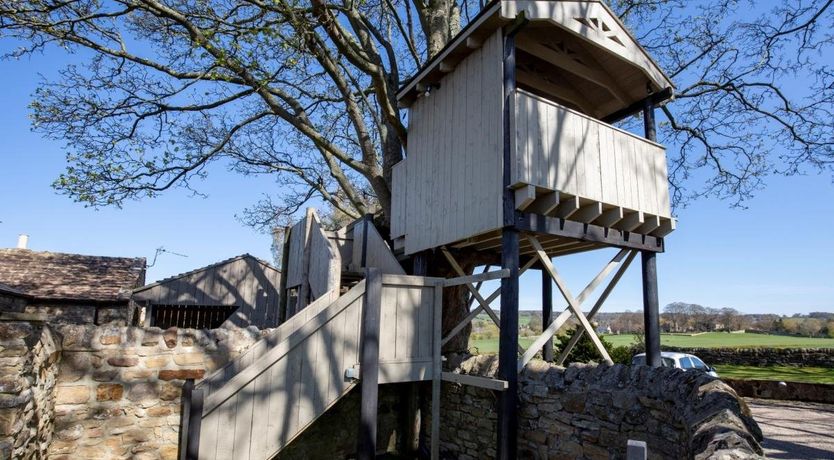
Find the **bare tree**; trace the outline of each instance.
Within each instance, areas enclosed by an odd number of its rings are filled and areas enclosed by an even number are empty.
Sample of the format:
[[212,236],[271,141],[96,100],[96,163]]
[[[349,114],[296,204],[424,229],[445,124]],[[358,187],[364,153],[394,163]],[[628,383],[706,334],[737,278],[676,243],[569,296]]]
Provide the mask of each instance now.
[[[834,75],[830,58],[834,51],[834,37],[830,32],[834,22],[834,0],[789,0],[777,2],[710,0],[694,2],[683,0],[613,0],[614,6],[637,34],[638,38],[676,83],[675,102],[662,109],[665,119],[659,131],[660,137],[668,146],[670,177],[674,199],[679,204],[701,195],[715,195],[740,205],[762,187],[767,175],[831,171],[834,161]],[[689,181],[690,177],[699,177],[698,182]]]
[[675,302],[664,306],[663,315],[670,324],[670,330],[673,332],[680,332],[687,322],[688,318],[688,311],[687,313],[688,304],[681,302]]
[[213,162],[242,174],[267,174],[275,176],[281,193],[250,208],[248,223],[268,228],[279,218],[293,214],[310,199],[318,197],[338,212],[354,218],[380,207],[383,216],[390,215],[390,168],[401,159],[407,133],[394,95],[403,78],[444,45],[460,26],[458,4],[446,0],[412,3],[396,0],[365,2],[312,0],[308,2],[114,0],[29,1],[0,0],[0,32],[24,43],[9,56],[18,57],[56,45],[84,56],[84,65],[64,68],[60,79],[42,85],[32,104],[35,127],[48,136],[68,141],[68,170],[54,183],[57,189],[90,206],[121,205],[125,200],[147,198],[173,187],[194,189],[194,181],[204,176]]
[[[229,0],[0,0],[0,35],[20,45],[6,57],[20,57],[52,47],[76,54],[79,62],[63,69],[59,78],[40,85],[32,103],[34,129],[67,143],[67,169],[53,184],[59,191],[90,206],[119,206],[128,200],[151,198],[176,186],[200,193],[198,183],[213,167],[247,175],[269,175],[276,179],[276,191],[247,210],[245,222],[268,230],[293,215],[310,200],[319,200],[347,219],[379,210],[384,225],[391,214],[391,167],[402,159],[408,133],[394,94],[401,83],[447,43],[480,8],[480,2],[443,0],[297,1]],[[832,0],[791,0],[771,8],[761,5],[753,18],[746,3],[722,0],[613,0],[613,7],[677,84],[677,101],[663,108],[660,136],[670,147],[670,180],[678,203],[701,194],[716,194],[742,204],[772,171],[787,174],[832,168],[834,73],[820,57],[831,52]],[[444,295],[447,307],[465,311],[465,288]],[[461,261],[466,270],[475,268],[477,259]],[[808,82],[806,90],[789,87],[795,81]],[[702,186],[688,192],[693,174]],[[457,346],[465,348],[465,332]],[[438,262],[436,275],[445,273]]]
[[[60,79],[42,84],[32,104],[35,129],[68,143],[68,168],[54,185],[73,198],[93,206],[120,205],[126,200],[151,197],[175,186],[200,191],[196,184],[215,165],[243,174],[266,174],[276,177],[278,192],[248,209],[246,222],[267,229],[315,197],[349,218],[380,208],[387,219],[390,209],[390,170],[400,159],[408,136],[394,97],[399,84],[439,50],[481,6],[473,1],[376,0],[368,2],[311,0],[302,2],[150,0],[0,0],[0,33],[23,44],[8,56],[17,57],[55,45],[79,54],[82,63],[65,68]],[[833,0],[793,0],[769,6],[736,1],[614,0],[612,6],[677,84],[676,102],[663,108],[662,138],[670,147],[670,177],[677,203],[701,194],[716,194],[742,204],[772,171],[787,174],[831,168],[834,155],[834,73],[823,57],[832,52]],[[686,180],[700,169],[710,170],[694,182]]]

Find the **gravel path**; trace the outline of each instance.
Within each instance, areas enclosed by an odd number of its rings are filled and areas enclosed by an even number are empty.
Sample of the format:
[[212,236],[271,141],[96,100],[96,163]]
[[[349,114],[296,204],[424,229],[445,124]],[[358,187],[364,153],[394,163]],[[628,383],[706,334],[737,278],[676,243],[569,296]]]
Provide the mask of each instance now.
[[747,398],[747,402],[755,419],[761,428],[764,436],[763,448],[767,457],[777,459],[819,459],[834,460],[834,405],[785,401],[754,399]]

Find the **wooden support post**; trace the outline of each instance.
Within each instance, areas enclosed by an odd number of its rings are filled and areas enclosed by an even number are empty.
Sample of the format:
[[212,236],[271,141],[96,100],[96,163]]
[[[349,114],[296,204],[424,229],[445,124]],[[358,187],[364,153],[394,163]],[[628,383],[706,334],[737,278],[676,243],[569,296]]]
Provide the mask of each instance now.
[[278,326],[289,318],[288,305],[287,282],[287,278],[290,253],[290,236],[291,228],[290,226],[286,226],[283,233],[284,241],[282,246],[281,275],[279,283],[279,311]]
[[515,459],[517,452],[518,406],[518,312],[519,282],[518,278],[519,266],[519,234],[514,228],[504,228],[502,238],[502,268],[510,269],[510,276],[501,280],[501,295],[498,378],[507,381],[507,390],[499,394],[497,453],[500,460]]
[[427,276],[428,272],[429,256],[429,251],[424,251],[418,253],[413,256],[412,265],[412,271],[413,275],[418,276]]
[[189,425],[190,420],[192,392],[194,385],[194,379],[187,379],[182,387],[181,398],[180,422],[179,433],[178,460],[184,460],[187,458]]
[[[656,253],[642,250],[642,271],[644,314],[644,327],[647,364],[653,367],[660,367],[662,363],[660,353],[659,305],[657,279]],[[656,142],[655,105],[651,99],[647,98],[644,103],[643,112],[644,129],[646,139]]]
[[291,311],[288,317],[294,315],[307,306],[310,302],[311,293],[309,281],[309,274],[312,240],[312,229],[315,210],[312,208],[307,208],[304,220],[305,224],[303,229],[304,233],[303,242],[304,245],[302,253],[301,266],[302,273],[301,284],[298,290],[298,295],[295,305],[292,306]]
[[[553,303],[553,281],[543,267],[541,271],[542,285],[542,330],[544,330],[552,323]],[[545,362],[552,362],[554,357],[553,344],[553,340],[550,336],[543,346],[542,355]]]
[[516,80],[516,51],[515,36],[528,22],[523,11],[509,24],[503,29],[503,96],[504,100],[503,115],[503,151],[502,174],[503,194],[502,208],[503,214],[502,249],[501,257],[502,268],[511,270],[509,276],[501,279],[501,303],[498,378],[507,381],[507,391],[499,392],[497,428],[497,459],[502,460],[515,459],[517,455],[518,407],[518,349],[519,245],[519,236],[516,224],[515,194],[510,187],[512,178],[514,123]]
[[187,379],[182,389],[181,406],[180,441],[178,458],[181,460],[197,460],[199,456],[200,434],[203,409],[203,390],[199,389],[194,389],[194,379]]
[[439,460],[440,456],[440,429],[442,362],[441,349],[442,327],[442,317],[443,305],[442,298],[443,286],[439,284],[434,287],[434,305],[432,335],[432,409],[431,432],[431,460]]
[[366,214],[363,219],[362,241],[361,256],[360,262],[361,266],[360,268],[365,269],[367,264],[367,246],[369,227],[371,223],[372,215],[370,214]]
[[645,138],[651,141],[656,141],[655,109],[654,102],[649,98],[644,99],[643,113],[643,117],[645,134]]
[[[423,410],[424,406],[420,401],[421,393],[421,388],[424,382],[411,382],[409,387],[407,419],[408,425],[406,429],[406,454],[409,455],[417,451],[426,444],[426,436],[430,434],[424,432],[421,428],[422,423],[420,419],[425,418],[426,414]],[[412,274],[416,276],[427,276],[430,257],[430,251],[423,251],[415,254],[412,259]]]
[[646,361],[649,366],[656,367],[661,367],[660,344],[659,305],[657,280],[656,253],[651,251],[641,251],[642,261],[643,302],[644,314],[644,324],[646,355]]
[[366,288],[362,313],[362,339],[360,361],[360,385],[361,395],[360,422],[357,452],[357,459],[362,460],[373,460],[376,454],[379,369],[379,346],[382,275],[377,269],[366,268]]

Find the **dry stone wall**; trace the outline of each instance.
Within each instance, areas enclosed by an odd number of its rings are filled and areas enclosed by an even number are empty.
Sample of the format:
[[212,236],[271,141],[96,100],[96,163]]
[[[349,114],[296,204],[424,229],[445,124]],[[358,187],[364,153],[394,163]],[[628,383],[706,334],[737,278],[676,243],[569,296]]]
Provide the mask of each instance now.
[[[745,403],[725,384],[706,375],[666,368],[576,365],[564,368],[534,361],[520,376],[519,438],[519,459],[580,458],[595,459],[624,458],[628,439],[647,441],[650,458],[684,459],[731,458],[755,458],[761,455],[761,433]],[[495,456],[496,397],[491,391],[444,382],[441,406],[442,421],[441,442],[445,458],[470,459],[489,459]],[[492,376],[496,364],[493,357],[474,357],[460,363],[458,372]]]
[[0,323],[0,458],[44,458],[53,434],[54,394],[60,349],[48,327],[36,327],[28,323]]
[[[177,454],[181,386],[187,378],[199,379],[238,356],[269,331],[226,329],[208,331],[83,325],[58,325],[53,328],[25,323],[0,323],[0,458],[101,459],[175,459]],[[521,373],[519,458],[623,458],[627,439],[646,440],[653,458],[747,458],[759,455],[761,435],[744,402],[724,383],[701,374],[665,368],[610,366],[572,366],[566,369],[537,362]],[[443,383],[441,445],[446,458],[495,458],[496,396],[491,392],[476,388]],[[279,458],[340,458],[351,455],[355,445],[359,398],[356,390],[342,400],[293,443]],[[403,441],[406,385],[385,385],[380,392],[380,447],[393,452]],[[495,371],[494,357],[464,358],[451,356],[447,364],[461,372],[489,376]]]
[[779,366],[834,367],[834,348],[691,348],[664,347],[663,350],[695,354],[710,365],[725,364],[759,366]]
[[723,378],[722,380],[733,388],[739,396],[747,397],[793,401],[818,402],[816,403],[834,404],[834,384],[771,381],[763,380],[744,380]]
[[238,356],[268,331],[253,329],[219,329],[211,331],[121,327],[99,327],[84,325],[63,325],[56,328],[62,339],[63,352],[56,389],[55,424],[54,438],[49,448],[49,459],[175,459],[177,455],[181,387],[187,378],[199,379]]

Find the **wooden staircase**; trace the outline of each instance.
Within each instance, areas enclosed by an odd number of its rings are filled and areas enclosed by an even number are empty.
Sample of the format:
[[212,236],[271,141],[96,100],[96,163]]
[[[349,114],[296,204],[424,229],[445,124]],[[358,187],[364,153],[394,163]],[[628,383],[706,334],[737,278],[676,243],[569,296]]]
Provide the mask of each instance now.
[[[443,280],[404,275],[384,241],[370,233],[371,223],[353,225],[354,233],[362,232],[360,243],[368,246],[355,257],[357,240],[327,252],[337,257],[346,254],[364,264],[350,266],[352,274],[367,269],[368,278],[350,282],[352,286],[346,291],[331,281],[348,278],[325,273],[320,279],[330,281],[330,289],[299,309],[282,324],[243,354],[196,385],[184,389],[183,424],[181,428],[181,449],[186,458],[215,460],[228,459],[262,460],[274,457],[343,396],[364,377],[361,367],[363,342],[368,336],[378,347],[374,372],[368,376],[378,384],[439,379],[440,348],[439,327]],[[319,261],[313,263],[333,267],[346,267],[340,260]],[[388,254],[382,253],[377,242],[381,242]],[[315,241],[308,233],[306,241]]]

